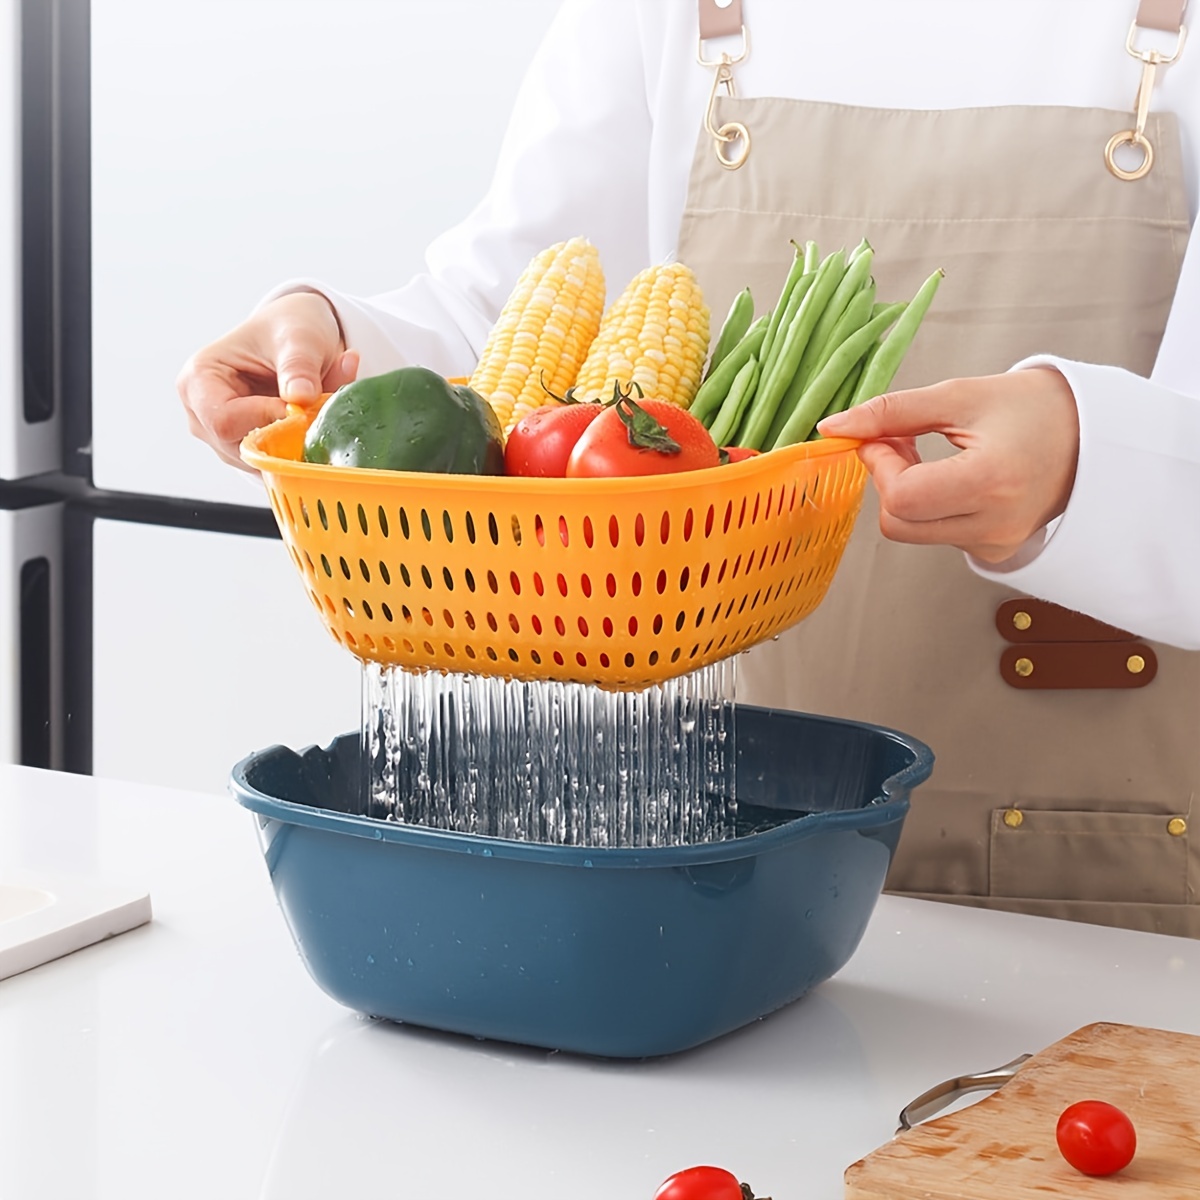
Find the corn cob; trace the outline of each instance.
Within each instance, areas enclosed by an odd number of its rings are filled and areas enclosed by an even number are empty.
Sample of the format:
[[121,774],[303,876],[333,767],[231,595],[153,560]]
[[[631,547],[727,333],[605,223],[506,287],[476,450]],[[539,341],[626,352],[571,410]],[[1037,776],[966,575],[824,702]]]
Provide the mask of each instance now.
[[610,399],[615,385],[624,390],[636,384],[645,396],[665,400],[684,408],[689,406],[699,386],[709,339],[709,312],[692,270],[682,263],[654,266],[639,273],[608,310],[576,380],[575,391],[580,399]]
[[604,304],[604,278],[598,252],[585,238],[576,237],[541,250],[522,272],[486,342],[469,385],[490,402],[506,435],[525,414],[553,401],[551,393],[560,397],[575,383],[578,370],[599,327]]

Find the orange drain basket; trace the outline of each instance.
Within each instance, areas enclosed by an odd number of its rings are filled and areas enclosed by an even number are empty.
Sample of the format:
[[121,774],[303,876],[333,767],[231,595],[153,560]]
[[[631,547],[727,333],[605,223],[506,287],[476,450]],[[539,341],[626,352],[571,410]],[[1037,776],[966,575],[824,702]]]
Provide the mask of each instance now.
[[360,659],[417,670],[442,670],[524,679],[587,683],[613,690],[640,689],[716,662],[781,632],[810,614],[825,596],[857,517],[867,479],[853,441],[838,438],[804,443],[717,468],[650,477],[574,480],[465,476],[344,468],[303,462],[304,433],[317,411],[315,407],[253,432],[241,444],[242,459],[262,474],[284,542],[331,636]]

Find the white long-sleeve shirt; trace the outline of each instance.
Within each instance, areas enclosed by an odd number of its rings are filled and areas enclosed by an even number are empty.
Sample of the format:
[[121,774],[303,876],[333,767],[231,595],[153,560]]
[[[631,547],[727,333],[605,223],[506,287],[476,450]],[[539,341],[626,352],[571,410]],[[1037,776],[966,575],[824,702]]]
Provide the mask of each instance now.
[[[303,287],[320,291],[336,306],[349,346],[360,350],[362,376],[416,361],[448,375],[469,375],[514,280],[537,250],[569,236],[586,235],[599,249],[613,296],[645,264],[669,259],[675,250],[694,148],[712,80],[711,69],[698,65],[695,0],[567,0],[538,50],[521,88],[489,192],[465,220],[430,244],[426,271],[398,290],[365,300],[345,295],[319,281],[291,281],[272,294]],[[1131,111],[1141,67],[1124,49],[1137,0],[859,0],[857,4],[812,0],[744,0],[751,52],[735,69],[739,96],[787,97],[883,108],[941,109],[1015,104],[1096,107]],[[1115,368],[1056,362],[1074,389],[1080,417],[1080,455],[1073,496],[1051,536],[1040,534],[1001,569],[971,563],[979,573],[1157,640],[1200,649],[1200,277],[1200,245],[1191,243],[1152,380]],[[1195,217],[1198,191],[1197,139],[1200,135],[1200,43],[1160,72],[1151,108],[1176,112],[1181,124],[1190,216]],[[1173,46],[1167,35],[1140,34],[1139,45]],[[726,47],[716,42],[705,47],[710,58]]]

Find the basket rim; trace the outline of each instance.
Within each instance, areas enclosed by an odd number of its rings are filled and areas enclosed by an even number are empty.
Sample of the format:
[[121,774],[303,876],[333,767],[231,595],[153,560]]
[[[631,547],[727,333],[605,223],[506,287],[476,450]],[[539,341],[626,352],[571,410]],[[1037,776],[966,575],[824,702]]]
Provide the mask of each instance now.
[[288,425],[309,426],[319,410],[314,406],[304,411],[295,411],[246,435],[239,446],[242,462],[264,474],[326,482],[431,486],[434,482],[447,490],[473,494],[485,490],[516,495],[563,495],[564,486],[576,494],[600,496],[631,492],[631,481],[639,492],[676,492],[705,487],[712,471],[720,471],[722,480],[742,479],[749,483],[758,476],[768,476],[793,463],[819,458],[843,457],[858,450],[861,440],[848,438],[826,438],[771,450],[741,461],[696,470],[648,475],[577,479],[495,475],[471,475],[347,467],[313,463],[272,455],[260,448],[261,438]]
[[549,865],[613,869],[687,867],[752,858],[790,843],[830,831],[875,831],[906,817],[911,805],[910,792],[930,776],[935,758],[928,744],[894,728],[824,716],[810,717],[825,724],[853,726],[870,731],[908,750],[912,759],[878,784],[878,794],[871,801],[850,809],[801,813],[768,829],[720,841],[651,847],[601,847],[524,841],[395,822],[282,799],[261,791],[247,778],[256,765],[272,756],[291,754],[303,759],[313,754],[331,754],[338,742],[359,737],[355,732],[335,737],[327,746],[309,745],[297,751],[278,743],[247,755],[230,770],[228,789],[237,803],[261,818],[366,840],[495,859],[537,862]]

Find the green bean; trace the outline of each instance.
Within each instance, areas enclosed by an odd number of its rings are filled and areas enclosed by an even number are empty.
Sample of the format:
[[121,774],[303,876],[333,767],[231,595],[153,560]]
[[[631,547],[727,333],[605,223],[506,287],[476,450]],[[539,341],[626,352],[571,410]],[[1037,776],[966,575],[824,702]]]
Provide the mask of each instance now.
[[891,331],[883,341],[858,386],[852,405],[885,392],[890,385],[903,358],[910,346],[944,275],[944,271],[940,268],[926,279]]
[[781,321],[773,339],[769,330],[760,355],[763,367],[764,374],[772,368],[777,361],[786,335],[802,302],[815,281],[816,273],[803,275],[791,289]]
[[873,280],[853,298],[828,338],[821,354],[812,365],[807,375],[802,374],[803,366],[796,373],[784,394],[762,445],[769,447],[773,445],[807,386],[846,338],[866,323],[872,310],[875,287]]
[[[852,407],[866,399],[870,398],[862,394],[863,382],[867,376],[874,358],[878,352],[886,334],[877,339],[864,357],[863,364],[863,370],[859,376],[859,381],[849,402],[846,407]],[[873,316],[878,314],[873,312]]]
[[764,364],[760,383],[739,435],[737,445],[755,449],[763,449],[765,436],[774,418],[784,393],[791,381],[816,324],[844,274],[845,254],[840,250],[834,252],[823,261],[814,276],[814,281],[801,302],[781,341],[779,352],[773,364],[769,362]]
[[764,361],[775,339],[777,331],[784,320],[786,309],[796,285],[805,273],[803,250],[793,238],[790,243],[794,248],[794,257],[787,274],[777,303],[772,311],[761,357]]
[[853,367],[878,337],[882,331],[903,315],[908,306],[900,302],[870,321],[846,340],[834,353],[825,366],[806,388],[771,448],[790,445],[805,440]]
[[706,379],[729,352],[745,334],[753,319],[754,304],[750,288],[746,287],[734,298],[711,355],[705,375]]
[[[876,314],[874,301],[876,286],[873,278],[850,300],[831,332],[814,363],[812,371],[813,377],[821,369],[836,350],[849,336],[868,322]],[[880,306],[881,310],[886,309],[886,305]]]
[[[818,419],[817,425],[826,417],[842,411],[847,407],[865,367],[865,356],[856,363]],[[814,429],[808,440],[819,438],[820,434]]]
[[778,406],[768,430],[762,439],[762,448],[769,448],[773,446],[779,434],[786,424],[802,391],[797,386],[797,377],[793,377]]
[[[838,250],[825,257],[815,271],[802,277],[793,292],[793,299],[799,296],[799,302],[790,304],[776,341],[763,363],[764,380],[774,371],[785,371],[785,378],[776,382],[785,387],[794,375],[805,350],[811,343],[814,332],[846,272],[845,252]],[[785,349],[796,357],[794,362],[783,363]],[[802,322],[796,324],[802,310],[806,314]],[[789,348],[788,337],[793,338]]]
[[847,261],[849,266],[851,264],[866,251],[872,249],[867,239],[864,237],[856,247],[851,252]]
[[804,269],[805,273],[810,273],[815,271],[818,267],[821,261],[817,242],[810,240],[806,242],[804,252]]
[[798,386],[802,389],[812,379],[837,343],[831,344],[833,331],[849,304],[869,281],[874,252],[868,245],[849,266],[816,326],[797,370],[797,376],[801,381]]
[[718,446],[725,445],[738,428],[747,405],[753,395],[759,374],[759,364],[757,358],[751,357],[749,361],[740,369],[732,384],[718,415],[710,428],[711,437]]
[[716,416],[737,373],[748,360],[759,353],[767,328],[767,318],[764,314],[751,324],[746,334],[728,353],[715,371],[702,383],[688,410],[708,427]]

